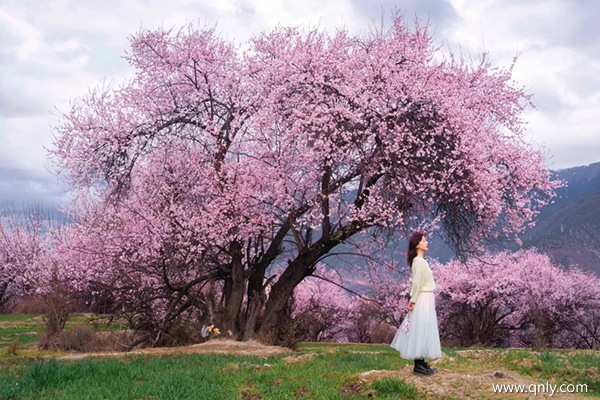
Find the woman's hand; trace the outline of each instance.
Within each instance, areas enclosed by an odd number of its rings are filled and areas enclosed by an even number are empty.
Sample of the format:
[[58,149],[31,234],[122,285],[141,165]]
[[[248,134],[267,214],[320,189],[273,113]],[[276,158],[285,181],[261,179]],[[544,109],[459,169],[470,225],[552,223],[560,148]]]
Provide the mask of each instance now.
[[409,312],[413,311],[415,303],[409,302],[408,307],[407,305],[407,309]]

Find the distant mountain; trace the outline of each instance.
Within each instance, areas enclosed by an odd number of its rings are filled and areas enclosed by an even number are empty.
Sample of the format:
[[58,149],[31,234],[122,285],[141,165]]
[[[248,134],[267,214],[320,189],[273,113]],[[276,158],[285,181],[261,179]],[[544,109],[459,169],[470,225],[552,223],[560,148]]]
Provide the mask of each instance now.
[[557,197],[554,204],[548,206],[545,211],[557,209],[577,201],[587,196],[600,193],[600,162],[593,164],[555,171],[555,177],[565,182],[566,186],[557,190]]
[[524,248],[535,247],[549,256],[554,261],[565,266],[576,264],[582,269],[595,272],[600,276],[600,162],[590,165],[555,171],[555,177],[565,182],[566,186],[557,190],[557,197],[554,203],[542,209],[535,227],[526,231],[522,236]]

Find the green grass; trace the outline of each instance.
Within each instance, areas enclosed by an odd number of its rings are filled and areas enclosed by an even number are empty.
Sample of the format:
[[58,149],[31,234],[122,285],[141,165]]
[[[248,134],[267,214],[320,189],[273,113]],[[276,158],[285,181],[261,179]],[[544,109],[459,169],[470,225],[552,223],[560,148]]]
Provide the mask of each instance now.
[[0,322],[13,322],[24,321],[29,322],[37,317],[39,317],[39,314],[0,314]]
[[0,317],[0,355],[2,352],[1,350],[10,346],[15,343],[19,345],[24,345],[37,342],[43,323],[41,319],[41,316],[33,314],[2,314]]
[[[11,340],[37,340],[25,332],[37,332],[44,324],[39,316],[0,316],[0,399],[131,399],[148,400],[171,399],[241,399],[245,400],[274,399],[385,399],[462,398],[455,394],[436,397],[415,386],[405,374],[394,373],[410,364],[387,345],[312,343],[301,343],[295,355],[308,357],[298,364],[284,362],[286,355],[259,357],[228,355],[128,355],[114,359],[89,358],[77,361],[41,359],[62,354],[22,348],[10,356],[7,350]],[[508,374],[516,373],[537,383],[549,381],[553,384],[568,383],[588,385],[589,397],[600,394],[600,379],[598,373],[600,362],[600,352],[586,351],[551,350],[536,352],[525,349],[459,349],[443,348],[446,356],[437,366],[441,371],[439,379],[444,380],[447,373],[462,376],[487,374],[491,371],[500,370]],[[88,316],[76,315],[68,322],[68,327],[88,324]],[[389,372],[366,381],[360,379],[360,373],[373,370]],[[94,326],[99,329],[115,329],[98,322]],[[476,392],[474,398],[486,398],[486,393]],[[453,384],[460,385],[462,381],[458,380]]]
[[397,378],[386,378],[374,382],[371,386],[376,391],[379,396],[385,396],[390,399],[419,399],[421,394],[415,387],[415,386],[407,383]]
[[[87,359],[76,362],[55,361],[57,360],[25,362],[11,368],[0,368],[0,399],[7,399],[234,399],[250,398],[279,399],[366,399],[370,389],[367,384],[359,384],[355,376],[362,371],[376,369],[393,369],[398,367],[398,356],[392,352],[387,352],[377,357],[358,354],[334,353],[317,355],[313,360],[296,364],[287,364],[282,360],[284,356],[274,356],[266,358],[226,355],[194,355],[163,357],[129,357],[122,359]],[[420,398],[415,387],[396,379],[377,383],[381,399],[410,398]],[[405,392],[412,397],[397,397]]]
[[[424,399],[427,395],[411,383],[396,376],[387,376],[369,383],[358,380],[361,372],[376,370],[396,371],[408,364],[386,345],[343,345],[310,343],[300,345],[298,355],[314,354],[304,362],[288,364],[284,361],[285,355],[262,357],[219,355],[128,356],[118,359],[99,359],[89,358],[79,361],[35,360],[27,359],[0,365],[0,399],[246,399],[365,399],[373,397],[380,399]],[[600,365],[600,354],[592,352],[545,351],[540,353],[523,350],[483,349],[481,358],[474,359],[448,348],[449,357],[437,366],[446,371],[469,374],[478,373],[493,368],[517,372],[523,376],[530,376],[537,382],[548,380],[553,384],[566,383],[588,384],[589,396],[600,393],[598,376],[590,377],[586,371]]]

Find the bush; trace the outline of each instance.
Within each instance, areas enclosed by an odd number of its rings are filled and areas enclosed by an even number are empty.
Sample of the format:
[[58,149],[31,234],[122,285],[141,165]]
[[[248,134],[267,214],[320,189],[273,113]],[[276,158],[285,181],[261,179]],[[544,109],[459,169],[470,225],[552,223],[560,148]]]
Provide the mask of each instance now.
[[19,342],[18,338],[14,340],[13,341],[6,349],[6,354],[11,356],[15,356],[17,355],[17,351],[19,347]]
[[371,343],[391,343],[398,329],[385,321],[381,321],[381,322],[375,325],[372,332],[370,336]]
[[35,296],[28,296],[20,298],[16,302],[16,304],[11,311],[14,314],[43,314],[48,311],[48,307],[43,298]]
[[94,330],[88,327],[76,327],[72,329],[63,331],[56,335],[56,349],[81,352],[86,352],[97,351],[99,346],[96,333]]
[[119,331],[97,332],[91,327],[81,325],[61,332],[50,337],[44,335],[40,340],[40,347],[50,349],[78,352],[84,353],[89,352],[112,351],[128,351],[133,343],[141,336],[133,332]]
[[165,333],[162,345],[169,347],[183,346],[197,343],[203,340],[200,334],[200,325],[197,323],[183,323],[179,322],[172,325],[170,329]]

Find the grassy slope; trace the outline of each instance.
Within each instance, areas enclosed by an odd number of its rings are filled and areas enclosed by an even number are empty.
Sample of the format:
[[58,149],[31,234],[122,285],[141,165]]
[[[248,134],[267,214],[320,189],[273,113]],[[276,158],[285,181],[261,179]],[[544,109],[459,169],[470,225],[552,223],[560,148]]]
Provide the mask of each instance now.
[[[591,351],[551,351],[539,352],[497,349],[469,350],[445,349],[446,357],[437,365],[439,372],[433,377],[417,377],[412,375],[409,363],[400,359],[397,353],[385,345],[348,345],[302,343],[297,354],[263,357],[228,355],[193,354],[189,355],[135,356],[101,359],[88,358],[80,361],[64,361],[35,359],[43,354],[32,350],[17,349],[16,355],[7,355],[7,347],[0,346],[0,399],[285,399],[365,399],[373,397],[383,399],[465,398],[482,399],[512,397],[505,395],[493,395],[491,383],[543,383],[547,380],[554,385],[566,382],[587,384],[591,396],[600,395],[600,379],[598,372],[600,353]],[[35,317],[10,317],[16,325]],[[0,339],[10,328],[9,323],[0,326]],[[494,371],[502,371],[505,378],[493,378]],[[574,395],[567,395],[570,400],[582,397]],[[0,315],[0,322],[8,321]]]

